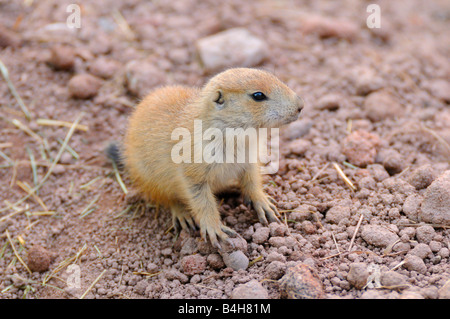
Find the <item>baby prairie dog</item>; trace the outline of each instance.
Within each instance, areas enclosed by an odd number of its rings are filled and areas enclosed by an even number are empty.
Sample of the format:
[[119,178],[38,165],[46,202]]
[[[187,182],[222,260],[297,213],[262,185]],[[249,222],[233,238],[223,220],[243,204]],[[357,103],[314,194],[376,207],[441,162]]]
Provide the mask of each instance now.
[[173,224],[178,230],[199,227],[203,239],[208,238],[214,246],[220,247],[219,242],[237,234],[222,223],[215,194],[226,189],[232,184],[237,182],[246,201],[251,202],[262,224],[278,221],[276,208],[263,191],[259,163],[241,162],[208,163],[204,161],[199,162],[194,160],[195,152],[199,146],[194,139],[188,140],[192,161],[176,163],[171,156],[173,147],[180,140],[173,140],[172,133],[178,128],[187,129],[194,137],[194,120],[201,120],[203,132],[209,128],[216,128],[223,132],[224,140],[216,141],[226,148],[225,132],[227,128],[273,128],[289,123],[297,119],[303,107],[303,102],[295,93],[270,72],[247,68],[233,68],[218,74],[210,79],[203,88],[195,88],[179,86],[171,86],[155,89],[139,103],[130,118],[123,145],[123,154],[118,154],[118,147],[110,147],[109,153],[113,160],[121,160],[136,189],[144,199],[168,207],[171,211]]

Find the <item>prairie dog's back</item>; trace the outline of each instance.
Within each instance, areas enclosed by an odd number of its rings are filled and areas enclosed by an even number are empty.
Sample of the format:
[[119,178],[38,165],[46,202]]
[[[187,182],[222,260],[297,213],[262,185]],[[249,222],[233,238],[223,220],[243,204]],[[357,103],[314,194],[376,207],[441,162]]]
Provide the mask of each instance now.
[[192,104],[199,97],[199,89],[180,86],[171,86],[157,89],[143,99],[138,105],[130,118],[124,145],[125,165],[132,180],[143,195],[152,194],[151,200],[165,204],[169,204],[172,200],[171,192],[178,191],[182,183],[176,167],[170,156],[172,147],[175,142],[171,140],[171,134],[176,127],[185,127],[196,115],[188,105]]

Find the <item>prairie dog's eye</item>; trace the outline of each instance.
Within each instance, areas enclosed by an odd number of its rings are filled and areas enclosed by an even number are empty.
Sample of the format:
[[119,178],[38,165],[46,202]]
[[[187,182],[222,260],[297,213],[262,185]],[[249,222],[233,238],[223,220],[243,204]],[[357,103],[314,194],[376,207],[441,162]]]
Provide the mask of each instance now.
[[256,92],[250,95],[252,96],[250,97],[254,98],[252,99],[259,102],[260,101],[266,100],[267,98],[265,94],[261,92]]

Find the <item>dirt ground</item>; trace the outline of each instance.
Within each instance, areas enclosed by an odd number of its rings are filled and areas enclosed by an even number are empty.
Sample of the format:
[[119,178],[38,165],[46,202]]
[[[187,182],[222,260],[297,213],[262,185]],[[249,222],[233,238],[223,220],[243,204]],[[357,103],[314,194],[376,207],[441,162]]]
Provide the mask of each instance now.
[[[0,56],[17,96],[1,75],[0,83],[0,298],[234,298],[256,296],[275,299],[289,297],[320,298],[428,298],[450,298],[450,198],[450,124],[449,1],[375,1],[381,9],[381,28],[369,29],[366,24],[368,1],[215,1],[209,0],[147,1],[133,0],[77,1],[81,11],[81,28],[67,28],[69,0],[0,0]],[[233,270],[209,244],[183,232],[175,238],[168,210],[150,205],[131,205],[129,199],[133,188],[123,173],[120,180],[103,153],[108,142],[121,140],[133,105],[151,88],[166,84],[203,85],[210,76],[198,61],[196,40],[236,27],[243,27],[265,42],[269,53],[258,67],[274,72],[306,101],[301,119],[282,130],[280,170],[264,178],[265,191],[276,200],[283,222],[266,227],[257,222],[256,213],[237,196],[218,198],[223,221],[242,237],[235,245],[250,262],[247,269]],[[36,193],[25,198],[29,189],[38,186]],[[77,118],[80,126],[69,132]]]

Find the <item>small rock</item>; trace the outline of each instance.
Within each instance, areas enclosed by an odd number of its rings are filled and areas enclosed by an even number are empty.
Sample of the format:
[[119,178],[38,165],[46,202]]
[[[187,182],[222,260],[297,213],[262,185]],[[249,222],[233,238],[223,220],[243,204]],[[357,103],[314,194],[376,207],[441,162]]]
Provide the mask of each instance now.
[[270,234],[270,236],[283,236],[286,232],[287,230],[285,225],[277,222],[273,222],[269,224]]
[[393,286],[402,286],[407,284],[406,278],[405,276],[394,271],[388,271],[382,273],[380,279],[381,284],[388,287]]
[[180,250],[180,255],[183,256],[188,255],[192,255],[196,253],[198,251],[197,242],[194,238],[190,237],[189,237],[185,239],[185,240],[182,244],[182,246]]
[[268,239],[270,234],[270,229],[267,227],[261,227],[257,229],[252,236],[252,241],[257,244],[261,244],[265,243]]
[[367,269],[367,265],[363,263],[351,263],[349,271],[347,277],[347,281],[353,286],[358,289],[361,289],[366,285],[369,274],[368,270]]
[[239,286],[234,289],[231,294],[231,299],[268,299],[268,294],[267,290],[263,287],[259,281],[256,280],[252,280],[248,282],[249,283],[239,285]]
[[303,21],[301,26],[302,30],[305,34],[316,34],[322,38],[330,38],[332,37],[350,40],[354,40],[357,36],[359,31],[358,25],[351,21],[342,19],[338,19],[330,17],[321,16],[315,15],[317,16],[309,16],[305,17]]
[[399,173],[405,168],[405,161],[402,155],[397,151],[393,149],[381,149],[378,153],[376,159],[377,162],[382,163],[382,164],[389,174],[392,175]]
[[279,287],[282,298],[293,299],[321,299],[325,297],[325,293],[323,284],[313,268],[303,263],[300,263],[295,266],[288,268],[285,275],[279,280]]
[[361,233],[361,237],[368,243],[375,246],[384,248],[395,241],[399,238],[396,234],[384,227],[376,225],[363,225]]
[[43,272],[48,270],[51,262],[51,256],[49,252],[44,248],[38,245],[33,245],[29,250],[27,256],[28,254],[28,262],[27,264],[30,270],[34,272]]
[[0,26],[0,48],[11,47],[16,47],[20,45],[21,41],[20,37],[14,32],[1,25]]
[[422,166],[418,168],[409,176],[408,181],[408,182],[418,190],[426,188],[433,182],[436,177],[436,175],[431,165],[427,164]]
[[246,28],[233,28],[198,40],[196,44],[199,57],[203,67],[208,72],[215,72],[226,68],[239,66],[240,67],[252,67],[258,65],[267,57],[268,53],[267,44],[262,40],[254,36]]
[[191,276],[196,274],[200,274],[204,272],[206,268],[207,264],[206,259],[205,257],[200,255],[201,254],[194,254],[196,255],[191,255],[183,257],[181,260],[181,266],[185,275]]
[[365,131],[359,130],[360,131],[355,131],[350,134],[344,139],[342,147],[342,153],[347,157],[348,161],[352,164],[360,167],[364,167],[375,162],[376,155],[377,153],[377,149],[380,144],[380,140],[378,136]]
[[345,218],[349,218],[350,216],[350,207],[348,206],[344,206],[338,205],[332,207],[326,212],[326,216],[325,220],[331,223],[339,224],[340,221]]
[[57,70],[73,70],[75,63],[75,50],[73,47],[65,45],[56,45],[51,48],[51,53],[48,61],[47,62],[48,64]]
[[410,251],[407,253],[410,255],[418,256],[419,258],[424,259],[428,257],[432,256],[432,252],[430,248],[427,244],[421,243],[419,243]]
[[423,243],[428,244],[432,241],[435,235],[435,231],[433,227],[428,225],[424,225],[424,226],[417,227],[416,232],[416,237],[419,243]]
[[[149,285],[148,280],[142,280],[138,282],[137,282],[135,286],[134,287],[134,292],[136,292],[138,294],[142,295],[144,294],[147,287]],[[106,294],[106,290],[105,289],[105,293],[100,293],[100,291],[96,291],[100,294]]]
[[216,270],[217,270],[221,269],[225,267],[225,264],[222,258],[219,254],[215,253],[211,254],[210,253],[207,257],[207,262],[210,267]]
[[366,112],[369,119],[374,122],[383,120],[389,118],[394,118],[397,116],[402,115],[403,110],[402,106],[392,94],[386,91],[377,91],[372,93],[367,96],[364,102],[364,109]]
[[380,182],[390,177],[389,173],[386,170],[382,165],[378,164],[372,164],[367,166],[368,171],[370,172],[374,179],[378,182]]
[[333,93],[325,95],[318,100],[316,107],[320,110],[325,110],[334,111],[338,109],[342,106],[344,98],[340,95],[338,94]]
[[427,270],[427,268],[422,258],[419,257],[414,255],[407,255],[404,266],[409,270],[411,271],[415,271],[421,274],[425,274]]
[[107,79],[111,78],[117,73],[120,68],[120,64],[118,61],[108,58],[104,57],[100,57],[94,61],[90,64],[89,69],[90,73],[101,78]]
[[247,269],[247,268],[249,264],[249,259],[242,251],[238,250],[231,253],[222,253],[222,257],[224,262],[226,266],[231,268],[234,270]]
[[350,79],[349,79],[354,86],[356,90],[356,94],[364,96],[383,87],[383,79],[377,75],[375,70],[364,65],[361,65],[356,67],[351,70],[349,75]]
[[436,179],[431,184],[426,190],[424,195],[424,199],[421,206],[421,211],[419,215],[420,219],[425,222],[429,223],[446,225],[450,225],[450,170],[447,170]]
[[72,97],[79,99],[88,99],[95,96],[98,92],[102,84],[102,80],[95,76],[88,74],[79,74],[71,78],[68,84],[68,88],[70,93]]
[[125,68],[126,76],[126,86],[129,92],[134,95],[140,98],[144,97],[148,94],[150,90],[165,83],[167,79],[166,74],[160,70],[156,67],[156,63],[144,60],[133,60],[126,64]]
[[313,124],[313,122],[309,120],[297,120],[288,125],[284,130],[284,133],[288,139],[292,140],[297,139],[304,136],[308,134]]
[[450,103],[450,83],[448,80],[442,79],[435,79],[437,80],[433,80],[428,83],[427,87],[433,96],[440,100],[444,101],[442,102]]
[[312,144],[311,143],[310,141],[301,139],[297,139],[289,143],[289,146],[288,146],[291,153],[297,155],[304,155],[306,151],[310,149]]
[[450,280],[446,280],[448,281],[438,290],[438,293],[439,299],[450,299]]
[[58,164],[54,166],[52,173],[57,175],[62,174],[66,171],[66,169],[64,165]]
[[164,276],[165,276],[167,280],[178,280],[182,283],[185,283],[189,282],[189,278],[184,274],[179,271],[174,269],[170,269],[170,270],[164,272]]
[[286,263],[284,263],[280,261],[273,261],[266,267],[265,271],[268,278],[275,280],[277,280],[282,277],[285,273],[286,267]]
[[405,200],[403,204],[403,209],[402,207],[403,212],[407,217],[409,219],[413,221],[418,221],[418,217],[420,206],[423,200],[422,196],[421,196],[417,194],[410,194]]

